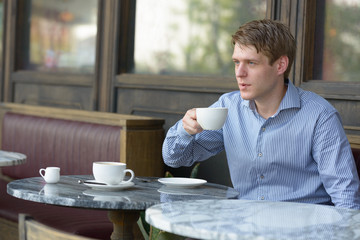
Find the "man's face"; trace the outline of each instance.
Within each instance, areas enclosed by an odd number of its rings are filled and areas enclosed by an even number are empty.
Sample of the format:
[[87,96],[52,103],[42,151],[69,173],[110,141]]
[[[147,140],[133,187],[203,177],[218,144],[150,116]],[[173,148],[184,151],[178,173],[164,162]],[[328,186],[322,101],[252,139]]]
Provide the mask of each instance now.
[[243,46],[235,44],[232,58],[235,65],[235,74],[242,98],[248,100],[253,100],[265,103],[274,97],[274,94],[277,94],[279,89],[284,86],[283,75],[279,71],[279,59],[272,65],[269,64],[269,59],[261,53],[257,53],[255,46]]

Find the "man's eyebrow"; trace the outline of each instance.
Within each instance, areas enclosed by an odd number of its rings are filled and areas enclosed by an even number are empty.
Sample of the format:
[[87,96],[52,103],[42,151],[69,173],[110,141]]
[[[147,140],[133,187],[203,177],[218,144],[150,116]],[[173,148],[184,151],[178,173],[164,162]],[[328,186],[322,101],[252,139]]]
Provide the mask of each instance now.
[[[241,59],[241,61],[247,61],[250,62],[248,61],[255,62],[259,62],[260,60],[259,59],[251,58],[243,58],[245,59]],[[232,60],[235,61],[235,60],[238,61],[239,59],[235,57],[232,57]]]

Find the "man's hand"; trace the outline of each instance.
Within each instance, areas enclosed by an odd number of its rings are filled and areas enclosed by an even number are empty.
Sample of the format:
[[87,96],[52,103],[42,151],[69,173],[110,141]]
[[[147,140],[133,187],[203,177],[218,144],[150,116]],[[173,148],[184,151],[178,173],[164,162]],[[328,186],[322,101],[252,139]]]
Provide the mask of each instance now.
[[194,108],[187,111],[182,120],[183,126],[186,131],[187,132],[191,135],[193,135],[202,132],[203,130],[199,124],[196,120],[196,109]]

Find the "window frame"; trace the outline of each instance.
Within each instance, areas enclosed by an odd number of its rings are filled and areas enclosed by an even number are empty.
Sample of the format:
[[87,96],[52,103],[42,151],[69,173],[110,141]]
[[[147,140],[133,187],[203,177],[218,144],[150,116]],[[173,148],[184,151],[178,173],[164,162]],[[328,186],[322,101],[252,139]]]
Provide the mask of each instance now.
[[[309,0],[292,0],[290,1],[281,1],[282,13],[284,14],[280,14],[280,19],[289,24],[291,30],[295,37],[297,44],[297,48],[296,57],[291,75],[296,86],[298,86],[305,90],[313,91],[328,100],[343,104],[345,109],[339,109],[341,117],[347,119],[352,117],[351,108],[355,109],[359,109],[360,103],[360,83],[355,82],[333,81],[324,81],[320,79],[314,79],[313,74],[315,39],[315,26],[317,1]],[[344,128],[350,142],[353,147],[360,147],[360,130],[359,121],[354,124],[344,124]]]
[[[30,83],[46,85],[77,86],[89,87],[94,89],[92,98],[97,99],[97,93],[99,69],[100,55],[99,50],[102,45],[101,31],[103,30],[103,24],[104,10],[107,4],[107,1],[98,0],[98,23],[97,21],[98,30],[96,42],[96,51],[95,70],[93,74],[69,73],[60,72],[58,73],[53,73],[29,70],[17,69],[16,63],[16,59],[22,59],[22,54],[26,53],[23,50],[29,42],[22,41],[23,37],[23,33],[27,31],[28,26],[22,24],[22,19],[27,17],[23,9],[29,9],[28,3],[31,3],[26,0],[19,0],[15,1],[7,0],[3,0],[6,1],[5,22],[5,34],[6,38],[4,43],[7,47],[7,51],[4,55],[4,76],[3,74],[4,89],[2,99],[5,102],[12,102],[14,97],[14,86],[18,83]],[[93,107],[96,108],[95,104]]]
[[[314,22],[316,21],[316,1],[310,0],[296,0],[287,6],[289,11],[287,15],[282,16],[282,19],[288,22],[297,42],[297,50],[295,62],[293,68],[293,78],[296,85],[306,89],[312,90],[325,97],[336,97],[340,99],[349,99],[350,96],[358,100],[360,91],[360,83],[352,82],[337,81],[331,82],[313,78],[313,72],[315,37],[315,26]],[[290,14],[291,9],[296,9],[296,5],[298,10],[297,14]],[[333,87],[336,86],[337,90]]]

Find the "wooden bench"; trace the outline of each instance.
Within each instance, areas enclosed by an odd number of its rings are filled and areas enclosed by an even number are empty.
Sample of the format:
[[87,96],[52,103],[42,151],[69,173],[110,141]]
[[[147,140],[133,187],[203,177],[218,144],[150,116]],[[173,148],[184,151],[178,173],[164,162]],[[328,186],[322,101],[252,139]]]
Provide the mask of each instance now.
[[19,240],[24,240],[39,239],[44,240],[48,239],[55,240],[96,240],[94,239],[76,235],[69,233],[60,231],[54,228],[52,228],[39,222],[38,222],[30,216],[24,214],[20,214],[19,219]]
[[164,136],[163,124],[164,120],[154,118],[119,114],[44,107],[7,103],[1,103],[0,108],[0,145],[2,150],[18,152],[27,155],[27,163],[22,165],[1,168],[0,179],[0,239],[17,239],[18,226],[17,222],[19,213],[29,214],[39,221],[61,230],[89,237],[109,239],[113,227],[107,216],[106,211],[70,208],[53,206],[22,200],[9,196],[6,192],[6,185],[9,180],[37,176],[39,169],[49,166],[60,166],[62,175],[83,174],[92,174],[92,161],[118,161],[126,163],[128,168],[133,169],[136,176],[164,176],[164,167],[161,155],[161,147]]

